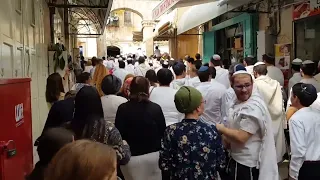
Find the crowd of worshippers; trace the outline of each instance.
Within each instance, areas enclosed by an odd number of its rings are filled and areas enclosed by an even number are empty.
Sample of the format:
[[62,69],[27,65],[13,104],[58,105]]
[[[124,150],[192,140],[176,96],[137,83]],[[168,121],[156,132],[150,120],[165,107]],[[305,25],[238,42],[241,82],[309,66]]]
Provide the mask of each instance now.
[[289,81],[288,95],[289,99],[287,104],[284,97],[287,93],[284,87],[284,79],[281,70],[274,65],[274,58],[269,55],[262,55],[262,61],[254,62],[254,57],[246,57],[242,63],[232,63],[227,70],[222,65],[222,58],[218,55],[213,55],[208,63],[202,62],[201,58],[186,56],[184,60],[174,60],[161,62],[156,59],[151,66],[145,57],[138,57],[134,61],[131,57],[92,61],[92,66],[77,76],[77,81],[69,92],[64,93],[63,78],[57,73],[50,75],[47,80],[46,98],[50,109],[42,134],[36,142],[39,159],[34,170],[26,179],[67,180],[73,179],[82,180],[113,180],[117,179],[134,180],[210,180],[214,179],[229,180],[280,180],[279,166],[286,158],[290,160],[288,178],[300,180],[320,180],[320,100],[316,98],[320,88],[318,81],[314,77],[315,67],[312,61],[295,59],[292,63],[292,77]]

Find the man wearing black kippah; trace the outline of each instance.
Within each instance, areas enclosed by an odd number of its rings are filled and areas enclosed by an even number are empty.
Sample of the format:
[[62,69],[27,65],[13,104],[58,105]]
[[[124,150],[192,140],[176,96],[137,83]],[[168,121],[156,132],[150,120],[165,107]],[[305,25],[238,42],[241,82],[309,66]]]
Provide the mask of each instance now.
[[293,114],[289,120],[290,138],[291,152],[292,154],[289,171],[289,180],[313,180],[320,179],[320,138],[319,140],[320,132],[320,112],[309,107],[317,98],[317,90],[312,84],[296,83],[292,88],[291,101],[293,106],[299,110]]

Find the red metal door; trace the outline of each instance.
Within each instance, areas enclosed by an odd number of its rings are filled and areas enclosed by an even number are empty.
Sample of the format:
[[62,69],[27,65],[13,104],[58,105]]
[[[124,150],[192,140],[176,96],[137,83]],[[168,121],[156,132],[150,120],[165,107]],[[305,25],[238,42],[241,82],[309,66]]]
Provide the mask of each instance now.
[[[0,163],[1,169],[0,176],[0,180],[22,180],[33,170],[33,158],[31,112],[31,103],[30,78],[24,79],[0,79],[0,98],[1,96],[0,105],[1,122],[0,131]],[[16,153],[7,154],[15,149]]]

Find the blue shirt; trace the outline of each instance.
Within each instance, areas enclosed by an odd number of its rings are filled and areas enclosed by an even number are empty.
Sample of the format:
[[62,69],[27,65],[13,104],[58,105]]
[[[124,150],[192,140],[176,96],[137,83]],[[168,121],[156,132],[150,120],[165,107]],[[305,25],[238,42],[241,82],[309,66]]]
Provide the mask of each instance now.
[[217,179],[217,171],[222,170],[225,166],[225,155],[222,143],[221,137],[218,133],[216,127],[194,119],[185,119],[181,122],[168,126],[163,137],[161,144],[160,156],[159,163],[160,169],[172,179],[186,179],[191,180],[195,179],[200,180],[208,180]]

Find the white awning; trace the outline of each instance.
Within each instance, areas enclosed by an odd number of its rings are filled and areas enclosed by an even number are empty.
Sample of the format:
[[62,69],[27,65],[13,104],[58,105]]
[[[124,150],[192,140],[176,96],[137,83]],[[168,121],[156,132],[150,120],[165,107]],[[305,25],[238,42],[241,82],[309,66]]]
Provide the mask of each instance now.
[[154,37],[158,36],[159,34],[159,29],[160,29],[166,25],[171,24],[173,24],[174,25],[176,21],[177,13],[177,9],[176,9],[171,12],[167,14],[161,16],[160,21],[156,24],[154,32]]
[[177,26],[177,33],[178,35],[183,33],[189,30],[221,15],[236,8],[246,4],[253,0],[229,0],[226,4],[219,6],[220,3],[221,5],[221,1],[217,1],[198,5],[193,6],[185,12],[182,16],[178,21]]

